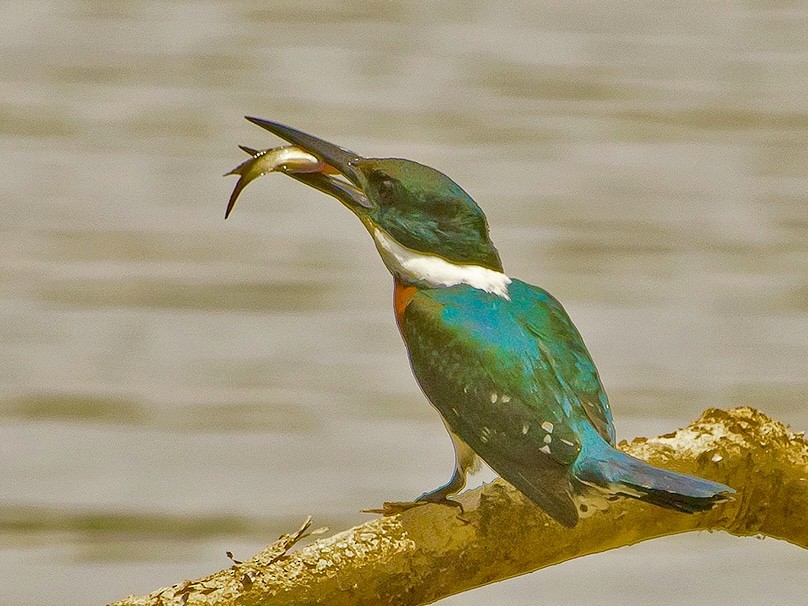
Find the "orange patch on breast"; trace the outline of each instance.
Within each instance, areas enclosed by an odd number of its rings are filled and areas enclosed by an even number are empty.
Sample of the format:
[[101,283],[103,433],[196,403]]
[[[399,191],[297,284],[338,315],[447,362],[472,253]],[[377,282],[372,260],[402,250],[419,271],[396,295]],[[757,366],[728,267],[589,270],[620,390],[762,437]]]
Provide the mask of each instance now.
[[404,313],[407,306],[417,291],[417,287],[395,280],[394,285],[394,309],[397,321],[400,325]]

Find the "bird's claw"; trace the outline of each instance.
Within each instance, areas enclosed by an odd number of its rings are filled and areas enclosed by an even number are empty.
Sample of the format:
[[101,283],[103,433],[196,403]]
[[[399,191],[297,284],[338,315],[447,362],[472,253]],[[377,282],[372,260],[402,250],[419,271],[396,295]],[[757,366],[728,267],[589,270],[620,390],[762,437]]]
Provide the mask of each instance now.
[[453,500],[441,495],[433,495],[430,493],[426,493],[414,501],[396,502],[384,502],[382,508],[371,508],[360,510],[364,513],[369,513],[380,514],[386,516],[390,516],[402,513],[411,509],[429,504],[443,505],[458,508],[461,514],[465,513],[463,505],[458,501]]
[[464,513],[464,508],[461,502],[449,498],[442,494],[426,493],[417,498],[417,503],[430,503],[458,508],[461,514]]
[[420,506],[426,505],[427,501],[416,501],[412,502],[384,502],[382,508],[370,508],[360,510],[364,513],[369,513],[380,514],[386,516],[390,516],[398,514]]

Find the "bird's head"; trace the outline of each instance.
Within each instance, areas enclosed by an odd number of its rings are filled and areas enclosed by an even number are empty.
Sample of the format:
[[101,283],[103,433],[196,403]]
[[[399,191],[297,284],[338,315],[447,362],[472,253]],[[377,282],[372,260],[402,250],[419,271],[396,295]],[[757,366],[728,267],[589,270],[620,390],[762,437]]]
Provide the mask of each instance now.
[[[403,262],[429,264],[429,259],[435,259],[431,271],[442,262],[461,269],[470,267],[501,274],[502,267],[499,255],[489,237],[486,217],[478,205],[458,184],[437,170],[410,160],[391,158],[366,158],[310,135],[280,124],[255,118],[247,119],[311,154],[335,171],[309,172],[289,172],[290,176],[336,198],[359,218],[371,234],[390,272],[401,274]],[[417,276],[405,276],[413,281],[419,281]]]

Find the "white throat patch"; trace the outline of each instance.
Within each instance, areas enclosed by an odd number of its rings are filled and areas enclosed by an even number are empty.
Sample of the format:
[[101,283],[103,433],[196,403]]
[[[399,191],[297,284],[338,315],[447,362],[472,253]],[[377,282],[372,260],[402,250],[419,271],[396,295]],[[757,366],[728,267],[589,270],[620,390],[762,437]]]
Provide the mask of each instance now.
[[410,281],[424,283],[432,287],[444,287],[465,284],[509,300],[508,286],[512,281],[506,274],[476,265],[454,264],[437,256],[420,253],[402,245],[383,230],[375,228],[372,233],[377,248],[385,264],[391,272],[395,273]]

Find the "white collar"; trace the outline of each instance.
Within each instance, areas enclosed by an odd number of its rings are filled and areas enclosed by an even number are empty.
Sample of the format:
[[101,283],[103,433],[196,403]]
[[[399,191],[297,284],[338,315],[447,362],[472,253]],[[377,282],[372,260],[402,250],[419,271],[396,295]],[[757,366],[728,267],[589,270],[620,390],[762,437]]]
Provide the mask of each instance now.
[[404,246],[382,229],[375,227],[372,233],[376,246],[385,264],[391,272],[409,281],[426,284],[431,287],[447,287],[461,284],[465,284],[509,300],[508,287],[512,280],[506,274],[477,265],[455,264],[437,256],[418,252]]

